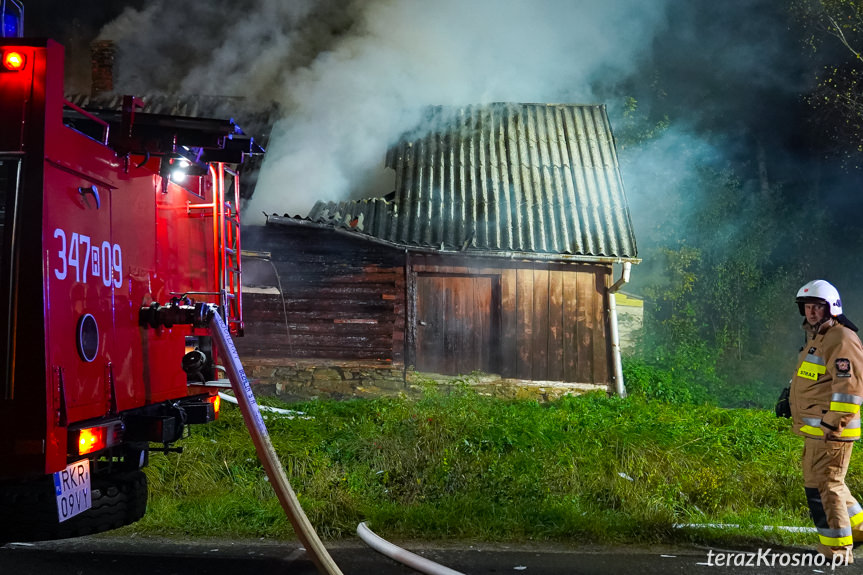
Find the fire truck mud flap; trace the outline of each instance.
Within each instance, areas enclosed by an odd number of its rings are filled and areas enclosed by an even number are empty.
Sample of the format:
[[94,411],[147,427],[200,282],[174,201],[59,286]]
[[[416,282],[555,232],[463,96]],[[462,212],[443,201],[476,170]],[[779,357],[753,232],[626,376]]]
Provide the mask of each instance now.
[[146,475],[140,470],[93,477],[91,484],[91,508],[63,522],[59,522],[56,491],[53,479],[50,475],[39,481],[4,485],[0,493],[0,543],[50,540],[81,536],[117,528],[132,523],[143,517],[146,509],[148,489]]

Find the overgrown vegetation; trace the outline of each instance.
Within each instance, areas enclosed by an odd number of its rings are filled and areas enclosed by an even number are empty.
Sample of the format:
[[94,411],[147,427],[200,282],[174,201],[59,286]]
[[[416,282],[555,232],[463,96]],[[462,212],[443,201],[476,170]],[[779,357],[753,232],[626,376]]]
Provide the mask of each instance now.
[[[618,85],[610,102],[620,160],[642,263],[634,269],[632,283],[623,288],[645,298],[644,330],[634,359],[642,368],[657,369],[672,379],[662,386],[695,400],[706,399],[727,407],[769,407],[786,384],[802,337],[794,302],[795,291],[806,282],[820,277],[833,283],[842,295],[846,314],[853,320],[861,315],[859,289],[863,275],[851,262],[863,247],[860,234],[825,231],[853,224],[855,183],[863,166],[863,81],[863,0],[794,0],[784,4],[748,6],[751,16],[775,9],[769,22],[785,21],[782,57],[775,63],[793,78],[809,79],[780,94],[766,85],[750,90],[749,61],[735,57],[733,67],[715,69],[712,109],[703,109],[689,93],[692,84],[678,82],[697,66],[699,56],[656,60],[629,84]],[[711,16],[707,4],[693,11],[694,21]],[[710,26],[694,37],[700,46],[709,42]],[[717,113],[725,104],[741,104],[731,114]],[[751,29],[760,39],[765,28],[756,26]],[[794,126],[787,132],[779,124]]]
[[[735,539],[809,542],[808,536],[763,532],[762,525],[810,525],[798,467],[800,441],[790,433],[788,423],[763,410],[732,410],[691,403],[661,375],[630,366],[631,381],[639,388],[627,400],[595,393],[544,404],[483,398],[467,388],[443,395],[430,388],[419,401],[405,398],[345,401],[316,401],[290,407],[304,412],[291,419],[270,414],[267,420],[272,440],[307,514],[324,538],[352,537],[359,522],[364,520],[385,537],[500,541],[561,540],[628,542]],[[270,487],[236,408],[227,406],[218,423],[200,427],[185,441],[183,454],[154,455],[148,470],[152,495],[147,517],[127,530],[143,533],[289,538],[293,533]],[[713,533],[674,528],[677,523],[721,523],[749,524],[750,530]],[[853,492],[863,489],[854,465],[848,479]]]
[[[663,181],[662,194],[650,205],[643,205],[636,222],[642,263],[633,271],[633,283],[625,287],[644,298],[644,325],[631,359],[638,372],[649,369],[662,380],[659,398],[710,401],[725,407],[770,407],[789,379],[797,350],[803,337],[795,301],[796,290],[810,279],[823,278],[834,283],[847,298],[846,313],[855,316],[858,273],[854,267],[829,265],[830,257],[860,240],[819,233],[831,226],[832,218],[819,196],[777,184],[763,175],[753,178],[753,166],[718,165],[709,146],[699,145],[676,133],[666,117],[651,120],[630,101],[624,115],[621,163],[639,176],[634,181]],[[666,152],[646,166],[627,166],[644,153],[651,159],[651,148],[673,147],[685,159],[678,161],[670,160]],[[643,126],[656,126],[647,132]]]

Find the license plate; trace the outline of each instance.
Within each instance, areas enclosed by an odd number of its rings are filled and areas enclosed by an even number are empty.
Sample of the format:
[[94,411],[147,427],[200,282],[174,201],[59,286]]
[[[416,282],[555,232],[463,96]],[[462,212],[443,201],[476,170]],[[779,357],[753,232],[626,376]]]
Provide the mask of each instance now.
[[90,508],[91,504],[91,488],[89,460],[85,459],[70,464],[63,470],[53,474],[56,494],[59,521],[62,522]]

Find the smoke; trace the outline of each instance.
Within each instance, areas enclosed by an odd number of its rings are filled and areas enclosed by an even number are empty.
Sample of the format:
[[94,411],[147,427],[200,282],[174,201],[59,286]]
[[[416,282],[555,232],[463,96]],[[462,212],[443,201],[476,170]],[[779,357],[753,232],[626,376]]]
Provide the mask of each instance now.
[[102,37],[118,40],[118,85],[126,92],[161,90],[243,97],[259,105],[276,102],[281,113],[272,130],[261,174],[247,212],[304,214],[316,201],[385,194],[393,189],[382,169],[386,149],[419,121],[426,106],[479,104],[497,101],[597,103],[594,87],[607,78],[625,78],[636,72],[656,33],[664,28],[664,2],[618,1],[601,3],[584,0],[435,0],[294,1],[266,0],[192,0],[181,8],[162,0],[139,10],[130,9],[103,29]]
[[[102,29],[101,37],[115,39],[119,47],[116,84],[123,93],[175,92],[235,97],[239,119],[248,111],[278,109],[277,118],[269,118],[268,151],[245,219],[267,213],[305,214],[315,201],[380,196],[392,191],[393,175],[382,168],[386,149],[423,119],[426,106],[482,104],[496,101],[606,103],[618,137],[625,122],[621,102],[634,95],[646,123],[670,117],[670,128],[625,149],[621,156],[637,236],[642,247],[650,245],[656,226],[680,226],[698,211],[702,198],[697,186],[697,166],[734,166],[748,192],[766,183],[789,194],[812,176],[807,150],[799,148],[801,95],[811,86],[783,5],[769,0],[735,0],[728,5],[705,0],[615,1],[561,0],[190,0],[180,8],[166,0],[158,0],[128,10]],[[769,151],[762,166],[756,166],[757,149]],[[766,180],[757,172],[766,167]],[[741,227],[754,225],[741,218]]]
[[[386,149],[423,119],[426,106],[518,102],[606,103],[619,145],[622,171],[643,263],[636,272],[630,290],[666,274],[660,249],[696,245],[716,255],[742,248],[764,251],[774,291],[794,293],[802,275],[833,280],[851,306],[863,298],[844,291],[863,282],[854,251],[863,249],[856,221],[846,224],[860,208],[859,180],[832,171],[810,144],[803,95],[811,91],[815,67],[800,56],[803,37],[791,28],[787,4],[770,0],[607,0],[603,2],[583,0],[188,0],[180,9],[165,0],[154,0],[141,9],[129,9],[102,31],[118,42],[118,88],[130,94],[156,90],[241,97],[262,109],[275,102],[279,111],[268,144],[268,152],[244,221],[263,212],[305,214],[315,201],[380,196],[392,191],[392,176],[381,169]],[[626,98],[637,98],[637,120],[627,128]],[[812,206],[827,207],[832,221],[808,220]],[[797,318],[791,306],[788,330],[797,335]],[[705,214],[723,216],[723,222],[704,225]],[[781,337],[784,327],[775,327],[766,340]],[[720,178],[705,177],[704,169],[723,174]],[[754,342],[765,326],[752,326]]]
[[[765,195],[795,201],[802,205],[818,172],[818,159],[806,144],[805,105],[801,96],[811,88],[812,75],[800,53],[802,37],[794,34],[786,5],[765,0],[738,0],[722,5],[702,0],[670,0],[667,27],[651,44],[651,74],[633,74],[625,83],[627,93],[639,96],[638,114],[655,122],[669,117],[669,125],[621,153],[622,169],[644,266],[640,266],[636,284],[649,280],[651,248],[676,246],[680,242],[693,243],[699,213],[715,204],[703,170],[712,170],[740,180],[736,203],[737,215],[730,229],[715,232],[716,251],[733,248],[725,239],[745,237],[774,224],[759,201]],[[774,251],[775,265],[800,266],[809,254],[793,252],[790,246]],[[616,127],[625,126],[620,113],[611,122]]]

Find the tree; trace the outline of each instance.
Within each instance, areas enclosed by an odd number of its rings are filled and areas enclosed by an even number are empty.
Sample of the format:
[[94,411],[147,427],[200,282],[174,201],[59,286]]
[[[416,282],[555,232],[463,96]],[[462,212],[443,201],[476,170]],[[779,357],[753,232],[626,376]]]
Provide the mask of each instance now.
[[792,4],[792,9],[802,21],[805,28],[809,33],[806,41],[816,51],[822,44],[824,35],[831,36],[836,40],[857,60],[863,60],[863,3],[859,0],[795,0]]
[[813,123],[828,149],[840,156],[847,167],[863,168],[863,0],[794,0],[791,5],[792,13],[801,27],[804,42],[819,67],[815,75],[815,86],[807,98],[815,113]]

